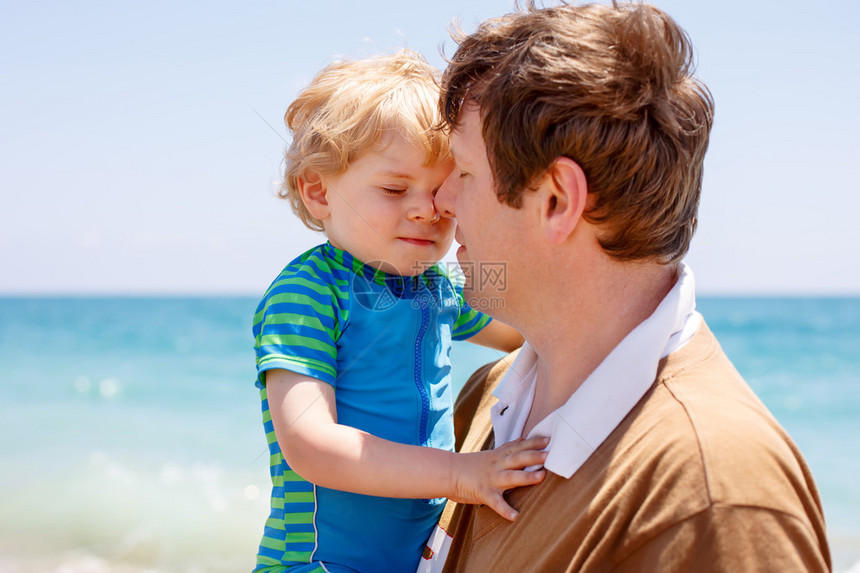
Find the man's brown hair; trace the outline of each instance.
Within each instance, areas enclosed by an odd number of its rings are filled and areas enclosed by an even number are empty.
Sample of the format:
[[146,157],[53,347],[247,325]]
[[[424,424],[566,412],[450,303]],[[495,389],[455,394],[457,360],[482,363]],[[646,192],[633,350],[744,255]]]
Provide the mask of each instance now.
[[459,46],[442,78],[441,112],[448,127],[456,129],[462,107],[471,103],[479,107],[483,125],[482,132],[500,201],[520,208],[524,191],[546,172],[557,157],[566,156],[577,162],[586,174],[592,206],[585,216],[588,221],[602,226],[601,245],[610,255],[627,260],[652,258],[668,263],[680,260],[687,252],[695,226],[702,180],[704,156],[713,119],[713,100],[706,86],[694,77],[693,49],[688,36],[667,14],[652,6],[640,4],[587,5],[538,8],[531,2],[518,12],[483,22],[473,34],[456,36]]

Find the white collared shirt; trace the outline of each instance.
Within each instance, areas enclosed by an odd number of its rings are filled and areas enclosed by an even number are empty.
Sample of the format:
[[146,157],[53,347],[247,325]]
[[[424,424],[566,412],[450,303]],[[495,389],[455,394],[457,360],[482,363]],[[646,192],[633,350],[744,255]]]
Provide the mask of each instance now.
[[[701,315],[695,311],[694,279],[691,269],[682,263],[679,279],[652,314],[625,337],[560,408],[551,413],[533,428],[529,436],[551,436],[545,468],[562,477],[570,478],[602,443],[648,390],[655,378],[659,361],[685,344],[697,330],[701,322]],[[490,410],[497,447],[520,437],[534,400],[538,356],[527,342],[492,394],[499,400]]]
[[[691,269],[682,263],[679,268],[679,279],[652,314],[625,337],[570,397],[567,402],[536,425],[528,436],[542,435],[551,437],[545,468],[562,477],[570,478],[603,442],[641,398],[654,382],[659,360],[684,346],[699,328],[703,318],[695,309],[694,277]],[[496,447],[521,436],[534,399],[538,357],[527,342],[492,394],[499,400],[490,408]],[[418,573],[437,573],[443,569],[452,538],[437,525],[427,543],[433,557],[419,560]]]

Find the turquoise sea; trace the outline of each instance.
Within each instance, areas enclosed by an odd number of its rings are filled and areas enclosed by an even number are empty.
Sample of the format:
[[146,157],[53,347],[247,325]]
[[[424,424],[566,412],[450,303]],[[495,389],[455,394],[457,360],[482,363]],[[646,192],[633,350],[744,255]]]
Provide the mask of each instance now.
[[[261,426],[250,329],[256,298],[0,298],[0,573],[48,572],[61,573],[224,573],[251,570],[267,507],[268,482],[266,445]],[[860,298],[700,298],[698,305],[734,363],[805,453],[821,490],[836,571],[860,571]],[[498,354],[461,342],[453,350],[455,384],[460,385],[472,370]]]

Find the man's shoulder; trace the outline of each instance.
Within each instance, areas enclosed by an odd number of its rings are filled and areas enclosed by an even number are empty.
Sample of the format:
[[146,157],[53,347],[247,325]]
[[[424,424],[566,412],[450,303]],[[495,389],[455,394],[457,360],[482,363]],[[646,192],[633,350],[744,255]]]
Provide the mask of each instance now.
[[812,480],[804,459],[795,444],[727,358],[713,334],[704,325],[686,345],[662,361],[655,384],[638,413],[639,421],[655,426],[646,430],[662,437],[662,453],[682,456],[687,463],[677,470],[700,472],[711,503],[756,506],[783,511],[797,511],[796,492],[800,489],[808,491]]
[[[522,514],[510,525],[483,508],[462,505],[447,509],[443,524],[453,537],[449,570],[456,570],[463,561],[492,567],[499,563],[552,570],[572,565],[572,569],[587,570],[590,564],[658,562],[667,555],[697,555],[703,538],[717,534],[745,536],[736,526],[739,520],[748,528],[772,526],[776,520],[798,530],[790,539],[823,539],[823,522],[819,501],[809,471],[795,446],[726,358],[712,334],[705,325],[686,345],[661,362],[654,384],[602,444],[569,479],[550,473],[541,485],[511,491],[507,498]],[[470,380],[458,408],[475,415],[463,450],[479,449],[490,432],[488,410],[493,401],[490,394],[511,363],[511,359],[483,367]],[[653,542],[656,538],[670,544],[686,539],[686,550],[662,552]],[[522,547],[523,541],[541,551],[508,551],[508,547]],[[661,558],[637,553],[649,547]],[[545,531],[552,531],[554,542],[547,546]]]

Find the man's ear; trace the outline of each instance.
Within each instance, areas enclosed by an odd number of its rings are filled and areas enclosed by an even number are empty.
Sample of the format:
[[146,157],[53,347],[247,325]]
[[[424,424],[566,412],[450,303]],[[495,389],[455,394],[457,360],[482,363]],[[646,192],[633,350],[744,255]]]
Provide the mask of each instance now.
[[561,243],[567,239],[581,219],[585,208],[588,196],[587,180],[583,171],[577,163],[568,157],[559,157],[553,163],[545,176],[541,218],[549,240],[554,243]]
[[327,194],[327,185],[325,181],[318,172],[308,168],[304,173],[296,177],[297,187],[302,201],[310,214],[315,218],[322,221],[330,216],[330,209]]

